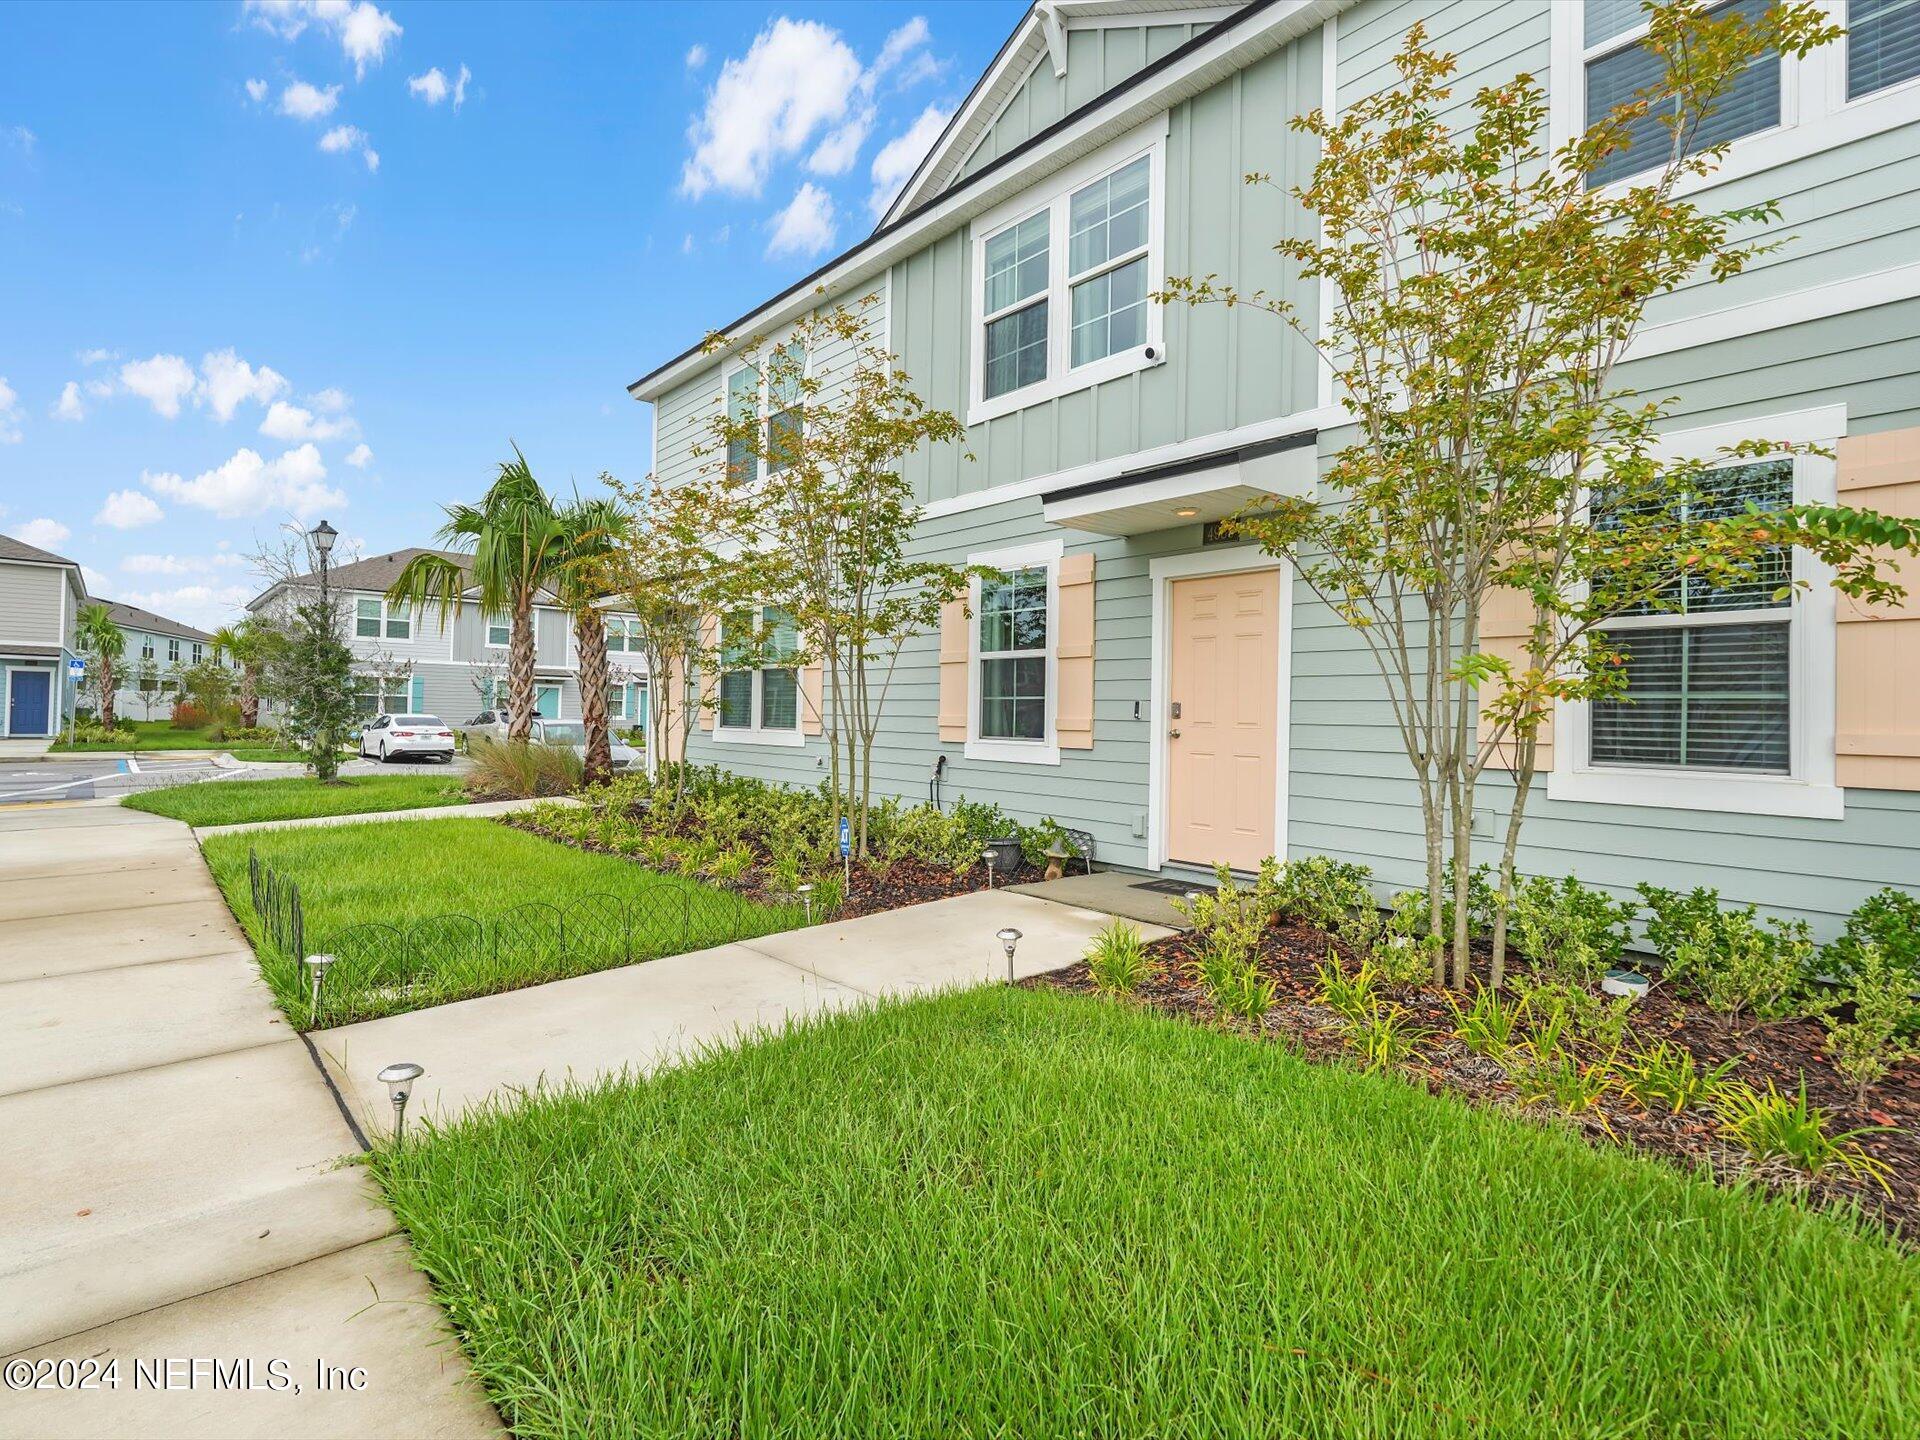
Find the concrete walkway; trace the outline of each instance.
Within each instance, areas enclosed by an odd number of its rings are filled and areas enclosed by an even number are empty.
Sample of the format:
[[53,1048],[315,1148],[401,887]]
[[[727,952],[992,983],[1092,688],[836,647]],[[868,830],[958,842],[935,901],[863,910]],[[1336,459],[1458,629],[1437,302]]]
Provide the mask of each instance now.
[[[117,1388],[0,1390],[0,1436],[495,1436],[501,1431],[361,1167],[349,1127],[303,1044],[278,1015],[186,826],[116,805],[85,804],[0,811],[0,1240],[0,1356],[118,1363]],[[336,1388],[320,1393],[316,1365],[365,1369]],[[300,1393],[270,1389],[276,1360]],[[247,1388],[232,1363],[250,1360],[255,1388]]]
[[[1014,967],[1021,978],[1064,967],[1080,959],[1108,915],[1006,890],[971,894],[859,919],[805,929],[315,1033],[312,1037],[369,1134],[391,1129],[389,1098],[374,1076],[387,1064],[407,1059],[425,1067],[408,1112],[446,1118],[486,1100],[512,1097],[544,1084],[597,1080],[624,1072],[643,1073],[795,1018],[867,1004],[878,997],[920,994],[1005,980],[1006,957],[994,933],[1010,925],[1023,931]],[[1145,925],[1147,939],[1170,932]]]
[[579,805],[583,803],[572,796],[536,799],[515,799],[387,811],[250,822],[196,828],[193,832],[196,839],[248,831],[284,829],[422,819],[489,818],[528,809],[545,804]]

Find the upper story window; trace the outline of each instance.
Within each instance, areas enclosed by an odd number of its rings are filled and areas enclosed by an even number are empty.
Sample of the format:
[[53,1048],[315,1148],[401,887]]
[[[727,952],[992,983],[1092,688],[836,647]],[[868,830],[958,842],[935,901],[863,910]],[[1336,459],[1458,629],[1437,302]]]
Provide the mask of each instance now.
[[149,661],[155,659],[155,643],[152,635],[141,636],[141,659]]
[[391,606],[381,597],[358,597],[356,601],[355,635],[359,638],[381,638],[407,640],[411,638],[411,614],[405,606]]
[[1849,0],[1846,19],[1850,31],[1845,41],[1848,99],[1854,99],[1920,78],[1920,0]]
[[[729,418],[735,422],[764,420],[763,448],[769,473],[778,474],[791,459],[790,445],[803,431],[804,407],[801,380],[809,361],[799,340],[791,340],[780,348],[781,363],[763,367],[745,362],[727,374],[726,391]],[[742,438],[729,441],[727,465],[730,478],[748,485],[758,478],[759,459],[750,441]]]
[[1146,299],[1162,271],[1165,198],[1165,115],[1081,161],[977,222],[973,231],[975,287],[971,424],[1138,370],[1164,358],[1160,310]]
[[[1837,22],[1849,27],[1847,38],[1799,58],[1769,52],[1752,61],[1690,138],[1690,152],[1726,143],[1729,148],[1709,177],[1682,180],[1681,192],[1736,179],[1920,119],[1920,0],[1819,0]],[[1553,28],[1553,144],[1560,145],[1663,78],[1663,60],[1647,48],[1648,22],[1642,0],[1569,0],[1550,6]],[[1630,128],[1628,146],[1608,157],[1588,180],[1596,186],[1640,178],[1664,164],[1673,133],[1651,112]],[[1761,17],[1772,0],[1726,0],[1709,8],[1708,15]]]
[[608,619],[606,627],[606,644],[609,652],[620,653],[641,653],[642,645],[639,621],[635,617],[615,616]]
[[196,665],[202,662],[204,654],[203,644],[199,642],[191,642],[191,662]]
[[504,617],[487,617],[486,622],[486,644],[492,648],[508,648],[511,640],[511,621]]
[[178,638],[168,638],[168,659],[170,663],[179,663],[182,657],[182,647]]
[[721,617],[721,651],[716,736],[724,740],[728,731],[749,737],[767,735],[798,740],[800,733],[798,670],[791,663],[799,651],[797,627],[791,617],[777,607],[767,605],[756,610],[738,610]]

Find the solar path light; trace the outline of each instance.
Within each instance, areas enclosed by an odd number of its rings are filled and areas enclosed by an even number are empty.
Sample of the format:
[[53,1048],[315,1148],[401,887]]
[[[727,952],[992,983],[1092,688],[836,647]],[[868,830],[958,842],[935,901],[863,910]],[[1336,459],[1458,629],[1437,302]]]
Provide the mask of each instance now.
[[1018,928],[1008,927],[997,931],[997,938],[1003,946],[1007,961],[1007,978],[1009,985],[1013,984],[1015,979],[1014,962],[1016,947],[1023,934]]
[[814,885],[810,882],[803,882],[797,888],[797,892],[803,903],[805,914],[805,921],[806,925],[811,925],[811,910]]
[[336,961],[336,957],[329,954],[315,954],[306,957],[304,963],[309,971],[311,979],[311,1015],[316,1022],[319,1016],[324,974]]
[[405,1113],[414,1083],[424,1072],[423,1067],[413,1062],[396,1062],[385,1067],[378,1074],[377,1079],[388,1087],[395,1114],[394,1133],[396,1145],[403,1139]]
[[990,847],[982,851],[983,858],[987,869],[989,890],[994,889],[994,878],[996,851]]

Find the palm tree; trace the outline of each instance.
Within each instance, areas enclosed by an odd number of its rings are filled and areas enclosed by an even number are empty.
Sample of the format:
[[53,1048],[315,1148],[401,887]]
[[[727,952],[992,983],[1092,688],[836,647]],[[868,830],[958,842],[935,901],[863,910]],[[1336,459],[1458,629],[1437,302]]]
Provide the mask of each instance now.
[[266,662],[273,635],[249,618],[232,625],[219,627],[212,635],[213,651],[216,659],[224,656],[231,659],[241,670],[238,699],[243,727],[254,728],[258,720],[260,674]]
[[582,721],[585,734],[584,782],[592,785],[609,777],[612,768],[608,707],[609,670],[606,640],[606,613],[599,605],[612,592],[605,563],[617,545],[630,537],[632,518],[614,499],[575,499],[556,514],[564,535],[564,555],[553,576],[554,593],[572,620],[578,657]]
[[433,607],[444,620],[459,613],[467,589],[473,588],[482,615],[508,614],[510,621],[508,684],[509,739],[524,740],[530,735],[535,703],[535,638],[533,612],[537,597],[551,582],[564,554],[565,539],[550,498],[533,475],[524,456],[515,445],[515,460],[501,463],[499,475],[478,504],[445,506],[448,519],[436,536],[451,548],[471,552],[466,564],[431,552],[411,559],[386,593],[390,603]]
[[115,664],[125,652],[126,634],[112,618],[108,607],[101,603],[90,603],[76,614],[77,642],[82,652],[95,661],[95,679],[98,690],[98,712],[100,723],[110,728],[115,724],[114,702],[116,687]]

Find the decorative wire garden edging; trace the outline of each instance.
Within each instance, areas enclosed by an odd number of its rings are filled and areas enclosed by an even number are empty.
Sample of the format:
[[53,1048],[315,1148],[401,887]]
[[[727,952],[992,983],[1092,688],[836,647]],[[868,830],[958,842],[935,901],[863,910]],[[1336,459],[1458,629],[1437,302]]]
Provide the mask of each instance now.
[[[640,870],[641,882],[631,894],[591,893],[563,904],[529,901],[488,915],[446,911],[400,924],[372,921],[346,926],[309,942],[299,886],[249,849],[248,866],[252,904],[289,996],[299,996],[302,1019],[336,1023],[511,986],[497,983],[511,975],[545,980],[654,959],[792,929],[833,917],[801,901],[766,903],[682,877]],[[319,1015],[309,1015],[299,965],[312,951],[331,954]]]

